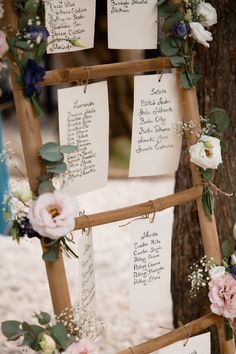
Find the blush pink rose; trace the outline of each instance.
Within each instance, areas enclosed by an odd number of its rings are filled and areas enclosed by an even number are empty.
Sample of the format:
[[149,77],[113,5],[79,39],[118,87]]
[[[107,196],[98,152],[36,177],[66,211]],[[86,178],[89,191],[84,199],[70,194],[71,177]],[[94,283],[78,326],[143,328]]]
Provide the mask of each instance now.
[[8,45],[6,41],[6,36],[4,32],[2,31],[0,31],[0,59],[2,59],[4,55],[8,50],[9,49]]
[[28,216],[33,229],[37,232],[42,236],[50,238],[55,240],[65,235],[74,230],[75,224],[75,218],[78,214],[78,208],[77,203],[75,198],[62,191],[56,191],[53,193],[45,193],[39,196],[39,198],[31,204],[30,210]]
[[231,274],[227,273],[227,274],[221,277],[216,277],[212,279],[209,283],[209,291],[208,296],[211,302],[211,311],[217,315],[221,315],[226,318],[232,318],[236,317],[236,281]]
[[71,344],[62,354],[98,354],[98,343],[95,342],[90,339],[86,338],[84,338],[79,341],[79,342]]

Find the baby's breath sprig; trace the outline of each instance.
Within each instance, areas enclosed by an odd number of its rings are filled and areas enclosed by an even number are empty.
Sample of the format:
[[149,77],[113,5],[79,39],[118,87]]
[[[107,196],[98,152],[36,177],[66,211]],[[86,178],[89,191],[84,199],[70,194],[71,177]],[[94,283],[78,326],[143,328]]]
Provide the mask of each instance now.
[[203,288],[207,286],[210,279],[209,274],[209,270],[216,266],[216,264],[213,258],[207,259],[206,255],[199,260],[193,264],[190,268],[191,273],[188,277],[188,281],[191,282],[190,296],[192,297],[196,297],[199,291]]

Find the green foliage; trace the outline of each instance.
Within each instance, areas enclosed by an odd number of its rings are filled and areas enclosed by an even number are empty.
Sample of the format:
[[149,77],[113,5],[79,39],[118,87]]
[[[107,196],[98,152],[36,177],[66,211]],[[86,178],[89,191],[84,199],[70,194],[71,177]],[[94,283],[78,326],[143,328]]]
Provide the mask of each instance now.
[[213,172],[214,174],[213,170],[209,169],[204,170],[204,169],[201,168],[201,170],[200,168],[201,174],[205,182],[207,181],[211,181],[213,177]]
[[40,312],[38,315],[36,312],[35,317],[37,318],[40,325],[47,325],[49,324],[51,320],[51,316],[48,313],[44,312]]
[[43,181],[42,180],[39,184],[38,189],[38,195],[40,195],[44,193],[52,193],[55,189],[51,180],[52,179],[48,179]]
[[182,56],[175,55],[175,56],[170,57],[171,64],[175,67],[179,67],[186,64],[186,61],[184,57]]
[[226,112],[225,110],[216,107],[212,109],[211,109],[207,116],[208,119],[211,124],[215,125],[216,129],[218,133],[223,133],[228,129],[230,122],[229,117]]
[[223,257],[228,259],[234,252],[234,242],[231,240],[226,240],[221,244],[221,248],[223,256]]
[[171,37],[168,37],[161,41],[160,46],[161,51],[164,55],[169,56],[173,56],[177,54],[179,50],[179,48],[175,46],[173,46],[173,41],[172,43]]
[[184,19],[184,14],[181,12],[177,12],[171,15],[172,16],[167,17],[164,23],[163,28],[162,28],[165,33],[169,33],[174,25],[175,25],[180,22]]
[[207,216],[208,216],[210,220],[214,209],[215,200],[213,192],[211,190],[208,185],[205,185],[203,190],[202,199],[203,208]]
[[[56,242],[52,245],[54,246],[49,246],[45,252],[44,252],[42,257],[45,262],[50,262],[48,263],[55,262],[58,258],[59,256],[60,242]],[[52,241],[51,239],[50,242]]]
[[226,341],[231,340],[233,339],[234,335],[233,336],[233,331],[229,322],[227,322],[229,321],[225,319],[224,324],[225,333],[225,337]]
[[12,321],[6,321],[2,322],[1,326],[1,330],[3,334],[9,341],[18,339],[19,338],[24,334],[24,331],[21,325],[21,323],[22,322],[10,320]]
[[57,323],[56,325],[51,328],[51,335],[54,340],[58,343],[59,343],[60,347],[64,349],[65,350],[70,344],[74,342],[74,338],[71,336],[69,334],[65,327],[62,323]]

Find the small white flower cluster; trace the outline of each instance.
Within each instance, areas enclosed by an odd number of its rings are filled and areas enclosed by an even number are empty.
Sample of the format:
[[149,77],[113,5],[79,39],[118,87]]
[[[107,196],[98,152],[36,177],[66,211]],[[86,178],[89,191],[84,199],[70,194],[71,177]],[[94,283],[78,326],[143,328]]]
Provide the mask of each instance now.
[[198,125],[197,125],[192,121],[188,122],[190,123],[177,122],[173,128],[177,135],[181,136],[185,134],[183,133],[188,133],[193,134],[196,128],[200,128],[200,124]]
[[207,259],[206,255],[199,260],[190,267],[191,272],[189,276],[188,277],[188,281],[191,282],[190,296],[192,297],[196,297],[198,293],[201,289],[202,288],[206,287],[210,279],[209,275],[209,271],[213,268],[217,266],[213,258]]
[[94,312],[85,310],[78,306],[74,306],[70,308],[67,308],[60,314],[55,317],[57,322],[61,322],[76,339],[78,341],[83,338],[87,338],[94,339],[98,337],[102,332],[105,326],[97,320]]

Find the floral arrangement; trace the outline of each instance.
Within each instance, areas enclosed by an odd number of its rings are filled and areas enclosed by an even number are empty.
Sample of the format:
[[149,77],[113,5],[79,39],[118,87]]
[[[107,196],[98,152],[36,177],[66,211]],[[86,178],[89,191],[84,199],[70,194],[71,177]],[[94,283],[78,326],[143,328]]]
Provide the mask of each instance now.
[[[41,65],[48,45],[49,32],[45,26],[44,4],[46,0],[13,0],[12,4],[18,14],[19,21],[17,30],[7,26],[0,26],[0,60],[6,58],[12,69],[17,71],[16,73],[19,84],[22,86],[25,97],[30,100],[38,116],[41,112],[41,108],[39,102],[39,97],[41,92],[41,88],[39,82],[43,80],[45,73],[45,68]],[[74,46],[80,47],[82,46],[80,42],[77,38],[73,38],[69,39],[62,39],[67,40]],[[0,18],[3,17],[4,11],[2,3],[0,3]]]
[[[79,213],[76,199],[63,191],[55,189],[56,179],[64,174],[67,168],[64,162],[64,153],[74,153],[78,148],[70,144],[61,146],[56,143],[51,142],[43,145],[39,151],[39,157],[44,168],[45,172],[39,179],[39,184],[37,194],[33,195],[28,185],[25,185],[20,189],[10,193],[6,198],[6,208],[4,211],[5,218],[10,222],[10,233],[13,238],[19,242],[22,237],[26,237],[30,238],[35,237],[42,241],[45,249],[43,259],[48,262],[53,262],[58,258],[60,249],[65,252],[68,256],[72,255],[77,257],[73,250],[69,247],[68,242],[73,242],[73,238],[66,236],[73,231],[75,226],[75,218]],[[10,209],[14,211],[12,218],[11,216]],[[9,161],[13,161],[10,156]]]
[[[202,201],[205,213],[210,219],[213,212],[214,206],[214,192],[221,192],[212,182],[214,175],[214,171],[219,168],[222,162],[222,151],[227,151],[227,143],[224,139],[224,134],[228,128],[230,123],[228,115],[223,109],[217,108],[213,108],[207,115],[206,117],[200,117],[202,127],[196,126],[193,122],[177,124],[176,129],[177,134],[181,135],[185,134],[195,134],[196,129],[197,130],[198,142],[189,148],[190,160],[198,166],[204,183],[204,188],[202,197]],[[199,129],[201,129],[201,134],[198,133]],[[230,194],[224,193],[225,195],[230,196]]]
[[30,324],[26,322],[12,321],[5,321],[1,323],[2,332],[9,341],[15,341],[21,338],[24,338],[20,346],[32,348],[36,353],[45,354],[55,354],[59,353],[66,354],[98,354],[99,346],[99,336],[101,335],[104,325],[96,320],[94,313],[85,310],[75,306],[64,311],[53,320],[49,314],[45,312],[41,312],[34,316],[37,320],[38,324]]
[[182,2],[175,4],[168,0],[159,0],[159,16],[164,18],[163,31],[167,36],[161,41],[160,46],[161,52],[166,56],[170,57],[171,62],[174,67],[182,67],[181,79],[182,85],[185,89],[189,89],[197,83],[200,78],[199,74],[195,73],[193,61],[195,44],[199,43],[206,47],[210,47],[209,42],[213,40],[212,33],[206,29],[217,23],[217,14],[215,8],[210,3],[203,0],[182,0]]
[[208,287],[208,297],[211,303],[211,311],[216,314],[225,317],[226,321],[225,323],[229,338],[231,338],[230,329],[235,332],[234,320],[236,317],[236,249],[235,245],[236,241],[236,225],[235,223],[233,235],[235,240],[227,240],[223,242],[221,247],[223,255],[222,265],[217,265],[213,258],[209,259],[205,256],[197,262],[191,267],[191,273],[188,279],[191,283],[191,288],[190,293],[191,297],[196,297],[199,291],[203,288]]

